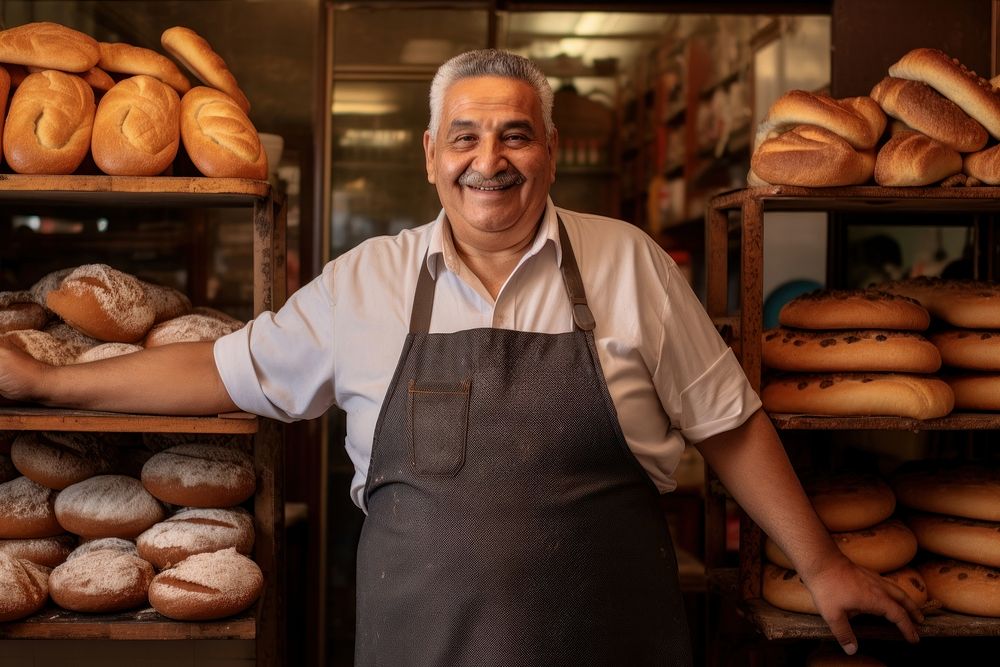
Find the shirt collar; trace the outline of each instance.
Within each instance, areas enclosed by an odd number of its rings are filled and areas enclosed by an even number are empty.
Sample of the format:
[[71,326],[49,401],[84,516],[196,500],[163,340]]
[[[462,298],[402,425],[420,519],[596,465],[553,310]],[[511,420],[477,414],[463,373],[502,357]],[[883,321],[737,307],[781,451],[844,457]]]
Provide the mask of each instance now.
[[[432,276],[436,279],[441,271],[446,269],[458,274],[460,266],[450,224],[443,208],[433,223],[427,254],[427,267]],[[554,249],[557,266],[562,264],[562,251],[559,239],[557,212],[552,200],[548,198],[539,227],[531,245],[519,262],[518,267],[531,257],[539,253],[550,243]]]

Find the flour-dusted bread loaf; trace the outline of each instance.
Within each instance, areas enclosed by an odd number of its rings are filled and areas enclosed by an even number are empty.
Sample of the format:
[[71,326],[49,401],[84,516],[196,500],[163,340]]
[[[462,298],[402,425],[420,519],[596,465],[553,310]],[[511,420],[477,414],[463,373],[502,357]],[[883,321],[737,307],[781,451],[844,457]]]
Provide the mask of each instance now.
[[47,600],[49,592],[48,585],[49,569],[26,560],[17,558],[0,552],[0,622],[8,622],[29,616],[41,609]]
[[97,475],[110,473],[115,468],[117,457],[115,447],[97,434],[53,431],[49,432],[25,431],[12,444],[11,457],[21,474],[46,487],[58,490]]
[[884,282],[874,286],[875,289],[886,291],[916,299],[935,317],[953,326],[974,329],[1000,329],[1000,285],[994,282],[971,280],[918,277],[908,279]]
[[201,444],[181,444],[158,453],[149,459],[143,467],[141,476],[143,485],[158,499],[175,505],[205,508],[224,508],[237,506],[252,496],[256,488],[256,479],[252,460],[249,455],[235,447]]
[[900,505],[912,509],[952,516],[989,521],[1000,521],[1000,467],[982,463],[967,463],[957,464],[941,461],[920,461],[901,466],[891,478],[892,486]]
[[945,609],[975,616],[1000,617],[1000,569],[951,559],[936,559],[920,564],[919,569],[926,583],[929,595],[940,602]]
[[57,492],[34,482],[22,476],[0,485],[0,538],[14,538],[19,539],[52,537],[66,532],[58,523],[54,509]]
[[103,360],[136,352],[141,351],[144,347],[135,344],[111,342],[109,343],[103,343],[88,349],[78,355],[73,362],[77,364]]
[[891,488],[885,480],[873,474],[852,472],[843,472],[806,478],[802,484],[815,511],[828,530],[836,533],[863,530],[884,522],[891,516],[895,508],[895,497]]
[[754,153],[766,139],[796,126],[810,126],[817,127],[841,137],[853,148],[860,151],[865,151],[873,148],[884,131],[887,119],[877,102],[866,96],[838,99],[801,90],[791,90],[779,97],[771,106],[766,117],[758,127],[754,144]]
[[223,92],[199,85],[183,95],[181,107],[181,135],[184,146],[195,167],[205,176],[241,178],[265,180],[268,172],[267,157],[255,127],[245,113],[233,99]]
[[[818,614],[810,593],[801,579],[795,571],[780,567],[771,563],[765,563],[763,567],[762,588],[762,598],[777,608],[799,613]],[[913,568],[907,567],[881,575],[898,586],[919,606],[923,606],[928,600],[927,588],[920,572]]]
[[153,566],[140,557],[114,549],[91,549],[84,554],[68,560],[54,569],[49,576],[50,595],[55,603],[61,607],[72,611],[94,613],[109,613],[122,611],[146,605],[148,588],[154,576]]
[[250,555],[254,542],[253,516],[241,508],[219,509],[183,508],[172,516],[148,529],[137,538],[138,554],[159,569],[168,568],[195,554],[212,552],[234,547],[239,554]]
[[[907,566],[917,553],[918,543],[913,531],[899,519],[889,519],[870,527],[855,531],[836,532],[831,535],[841,552],[856,564],[878,573],[889,572]],[[794,569],[790,560],[769,537],[765,543],[765,554],[770,561],[782,567]]]
[[844,138],[824,128],[811,125],[799,125],[783,133],[765,140],[752,154],[751,165],[753,172],[767,183],[808,187],[825,187],[859,185],[871,180],[875,166],[875,154],[873,150],[856,150]]
[[104,538],[95,538],[83,541],[77,548],[73,550],[67,558],[67,560],[72,560],[83,556],[93,551],[102,550],[111,550],[134,556],[138,556],[136,544],[132,540],[114,537],[106,537]]
[[986,145],[988,135],[984,127],[954,103],[923,82],[891,77],[886,77],[872,88],[871,96],[888,115],[901,121],[914,130],[942,143],[960,153],[978,151]]
[[141,281],[147,295],[147,299],[154,311],[154,325],[189,313],[193,310],[191,301],[184,293],[172,287]]
[[151,76],[139,75],[121,81],[105,94],[97,108],[93,129],[92,152],[95,163],[105,174],[131,176],[155,176],[164,172],[173,162],[180,144],[180,99],[175,90]]
[[4,159],[15,172],[25,174],[72,174],[89,152],[96,106],[92,88],[78,76],[54,70],[46,70],[28,76],[16,90],[11,100],[3,133]]
[[170,59],[155,51],[125,43],[98,42],[100,54],[99,66],[108,71],[128,75],[142,75],[154,78],[169,87],[181,96],[191,88],[188,80]]
[[56,337],[46,331],[28,330],[17,330],[0,335],[0,346],[19,349],[38,361],[55,366],[61,366],[71,364],[86,348]]
[[962,171],[963,161],[959,152],[947,145],[918,132],[912,131],[902,131],[894,134],[879,150],[875,162],[874,177],[877,184],[888,187],[926,186],[939,182]]
[[133,276],[103,264],[90,264],[80,266],[64,277],[58,288],[50,291],[47,297],[48,307],[77,329],[101,341],[134,343],[142,339],[154,322],[155,312],[149,301],[143,283]]
[[189,28],[177,26],[164,30],[161,36],[161,45],[187,69],[206,85],[219,90],[230,96],[245,113],[249,113],[250,103],[223,59],[216,53],[205,39]]
[[1000,96],[987,81],[938,49],[926,48],[916,48],[907,53],[888,69],[889,76],[924,82],[953,102],[979,123],[995,138],[1000,138]]
[[937,514],[915,512],[907,515],[906,522],[912,530],[921,549],[941,556],[992,567],[1000,568],[1000,522],[977,520]]
[[70,72],[85,72],[96,65],[100,57],[97,42],[91,36],[56,23],[42,21],[25,24],[0,31],[0,62],[39,67]]
[[263,575],[258,565],[234,549],[230,548],[214,552],[193,555],[175,566],[157,574],[149,588],[149,602],[160,614],[176,620],[211,620],[238,614],[254,603],[263,590]]
[[59,523],[65,530],[89,539],[104,537],[134,538],[151,526],[164,518],[166,514],[162,505],[145,490],[138,479],[122,475],[99,475],[70,486],[60,492],[55,502],[55,513]]
[[227,321],[212,316],[195,313],[189,313],[157,324],[148,333],[144,341],[144,347],[151,348],[178,342],[189,342],[212,341],[242,328],[243,323],[236,320]]
[[873,329],[855,330],[814,331],[779,327],[763,333],[762,353],[765,366],[778,370],[804,372],[821,372],[884,371],[919,373],[934,373],[941,365],[941,357],[937,347],[919,333]]
[[791,373],[768,380],[761,393],[762,402],[767,412],[840,416],[890,416],[929,419],[942,417],[951,412],[954,405],[954,394],[947,383],[935,377],[911,374],[870,372],[796,375]]
[[45,308],[36,303],[31,293],[27,291],[9,291],[0,293],[0,334],[18,330],[30,329],[41,330],[48,321],[49,316]]
[[77,267],[73,266],[64,268],[49,272],[33,284],[29,290],[28,290],[36,302],[47,309],[47,297],[50,292],[56,289],[60,286],[63,279],[73,271]]
[[0,553],[27,560],[41,566],[52,568],[57,566],[66,560],[77,544],[77,538],[69,533],[55,536],[42,538],[8,539],[0,539]]
[[914,299],[880,290],[870,289],[837,290],[832,289],[819,289],[797,297],[785,304],[779,312],[779,321],[782,326],[813,330],[870,329],[883,329],[913,331],[924,331],[931,321],[927,309]]
[[996,372],[984,373],[966,372],[959,374],[951,374],[943,376],[944,381],[949,385],[955,397],[955,409],[962,410],[989,411],[1000,411],[1000,373]]

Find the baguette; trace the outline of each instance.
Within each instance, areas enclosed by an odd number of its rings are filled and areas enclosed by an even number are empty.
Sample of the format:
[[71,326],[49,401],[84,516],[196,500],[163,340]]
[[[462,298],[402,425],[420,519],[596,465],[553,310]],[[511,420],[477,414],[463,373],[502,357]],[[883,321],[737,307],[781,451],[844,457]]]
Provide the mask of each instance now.
[[250,103],[223,59],[216,53],[205,39],[189,28],[177,26],[164,30],[161,36],[161,45],[187,69],[206,85],[222,91],[231,97],[245,114],[250,112]]
[[50,22],[34,22],[0,31],[0,62],[71,72],[84,72],[97,65],[100,56],[97,42],[90,36],[62,25]]
[[160,81],[182,95],[191,89],[190,82],[170,59],[152,50],[123,43],[115,43],[99,42],[100,59],[99,66],[105,70],[128,75],[147,75]]
[[920,81],[886,77],[872,89],[871,96],[888,115],[901,121],[914,130],[944,144],[953,150],[962,153],[977,151],[984,147],[989,137],[984,127],[951,101],[941,95],[928,85]]

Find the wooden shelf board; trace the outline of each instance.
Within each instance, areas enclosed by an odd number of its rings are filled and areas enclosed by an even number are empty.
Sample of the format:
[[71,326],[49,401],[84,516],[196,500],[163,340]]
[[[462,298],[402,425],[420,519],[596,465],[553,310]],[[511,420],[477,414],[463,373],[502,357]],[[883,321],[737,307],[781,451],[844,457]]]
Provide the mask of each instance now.
[[59,431],[180,433],[251,434],[258,432],[259,419],[247,413],[230,413],[213,417],[193,417],[141,415],[48,408],[36,406],[21,406],[0,405],[0,430],[36,430]]
[[132,205],[136,204],[174,206],[235,206],[244,205],[268,196],[270,185],[267,181],[232,178],[180,177],[143,177],[68,175],[52,176],[40,175],[0,174],[0,201],[25,201],[63,205],[92,205],[96,202],[105,205]]
[[987,430],[1000,429],[1000,413],[953,413],[942,418],[922,420],[902,417],[874,416],[841,417],[776,413],[769,415],[776,428],[780,430],[887,430],[891,431],[968,430]]
[[1000,187],[926,187],[920,188],[867,186],[820,188],[808,188],[792,186],[768,186],[731,191],[718,195],[713,202],[714,207],[725,210],[738,209],[745,201],[759,200],[765,210],[781,210],[798,211],[821,210],[853,211],[878,209],[882,211],[1000,211]]
[[251,639],[256,638],[256,624],[253,609],[233,617],[216,621],[194,622],[183,622],[170,620],[150,608],[115,614],[85,614],[73,612],[54,607],[47,607],[35,615],[20,621],[0,624],[0,639],[77,639],[138,640]]

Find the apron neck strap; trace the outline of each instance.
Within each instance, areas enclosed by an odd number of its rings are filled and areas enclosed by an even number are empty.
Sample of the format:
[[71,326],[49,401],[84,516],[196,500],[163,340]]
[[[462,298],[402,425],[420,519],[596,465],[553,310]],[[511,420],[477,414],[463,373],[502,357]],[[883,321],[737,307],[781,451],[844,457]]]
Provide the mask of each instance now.
[[[587,302],[584,288],[577,261],[561,218],[557,218],[562,255],[561,272],[564,284],[572,309],[576,328],[583,331],[592,331],[595,326],[595,321]],[[409,327],[409,333],[428,333],[433,305],[436,282],[428,270],[427,253],[423,258],[415,292]]]

